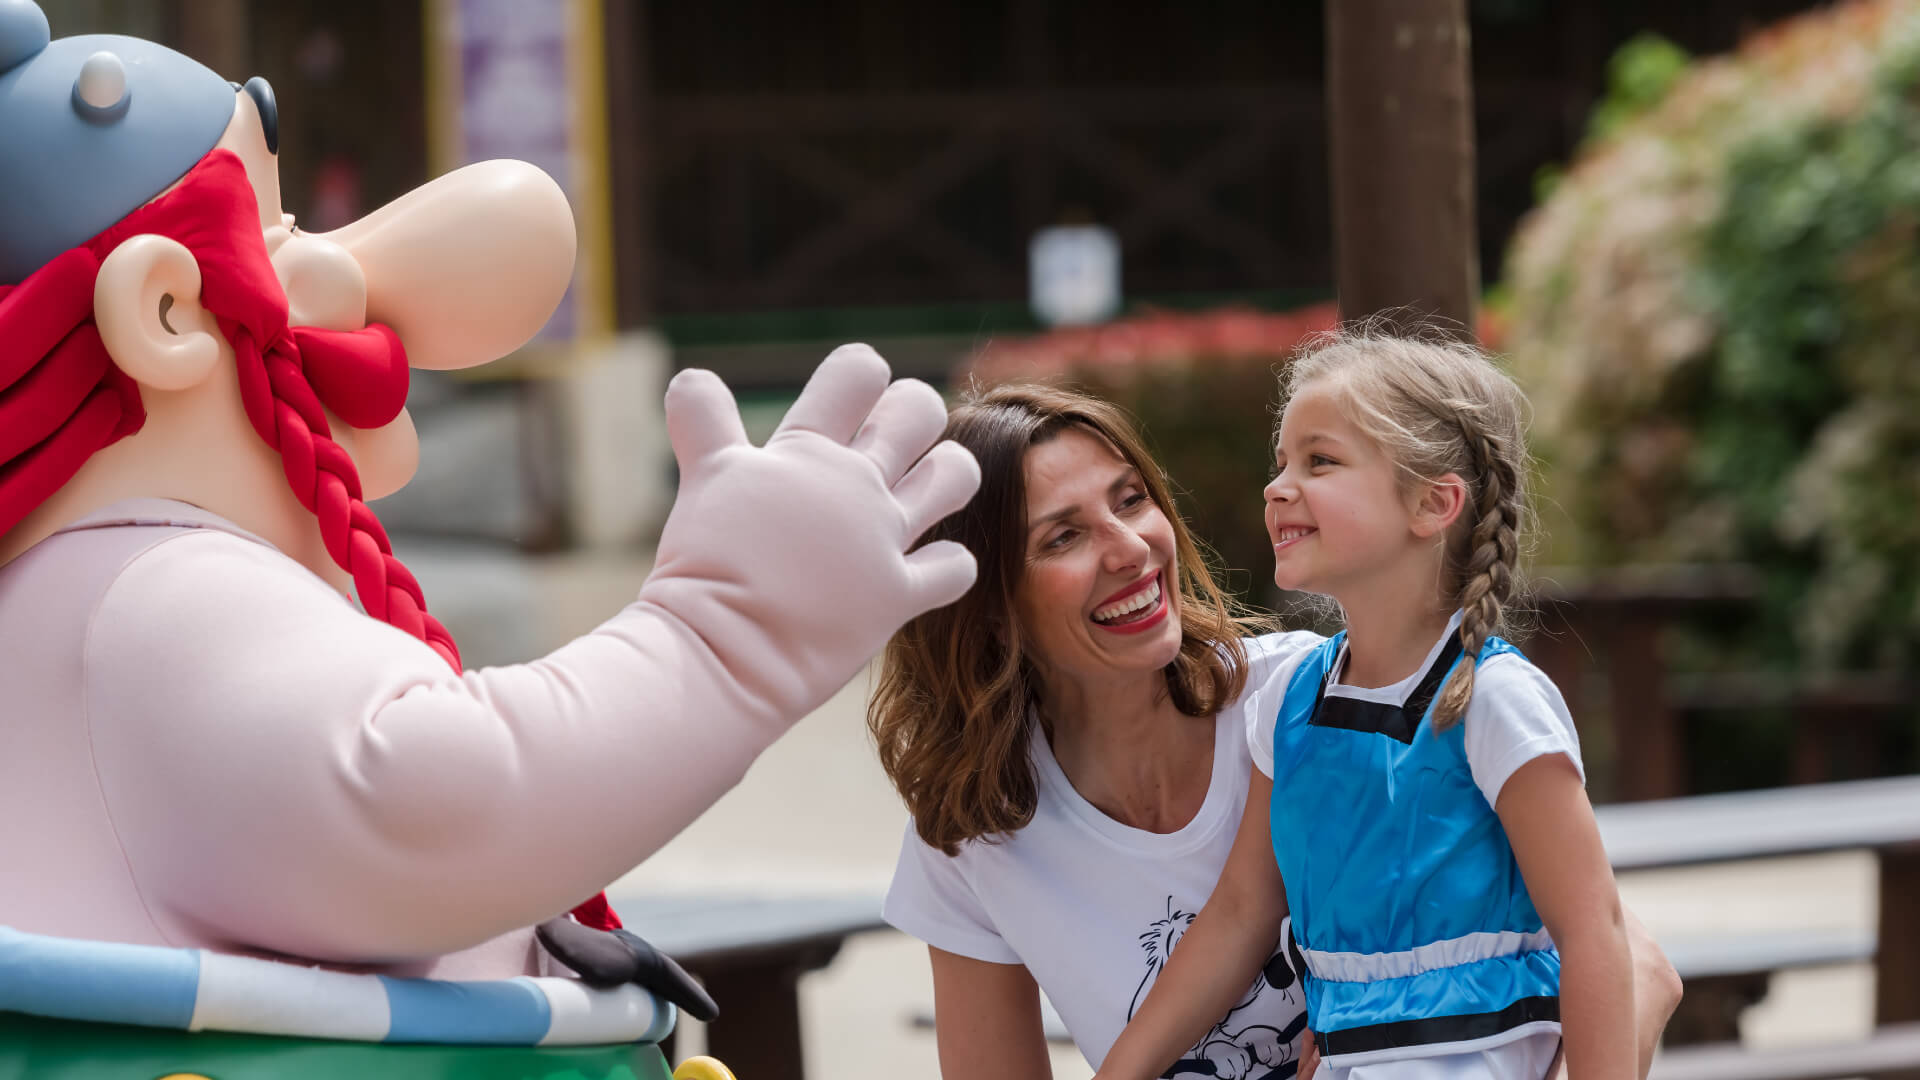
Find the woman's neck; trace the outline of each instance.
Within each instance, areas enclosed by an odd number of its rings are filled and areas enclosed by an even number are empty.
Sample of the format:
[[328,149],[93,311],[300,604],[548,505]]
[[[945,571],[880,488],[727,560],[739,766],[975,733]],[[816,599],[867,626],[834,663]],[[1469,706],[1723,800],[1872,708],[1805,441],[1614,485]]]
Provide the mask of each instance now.
[[1211,781],[1214,735],[1213,719],[1187,716],[1174,707],[1162,673],[1153,671],[1139,679],[1084,681],[1050,679],[1040,706],[1054,757],[1077,792],[1099,810],[1123,824],[1152,832],[1174,832],[1192,820],[1203,803]]

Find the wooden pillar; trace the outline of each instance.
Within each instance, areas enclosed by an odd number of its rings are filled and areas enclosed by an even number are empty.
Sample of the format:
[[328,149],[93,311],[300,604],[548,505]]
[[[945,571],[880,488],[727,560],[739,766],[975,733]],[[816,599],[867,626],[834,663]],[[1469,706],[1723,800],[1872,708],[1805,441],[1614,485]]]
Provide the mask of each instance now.
[[1337,292],[1342,317],[1350,319],[1402,308],[1413,318],[1435,317],[1472,334],[1479,283],[1467,0],[1326,0],[1328,109]]
[[[1876,1021],[1881,1024],[1920,1021],[1920,847],[1897,847],[1880,851],[1880,903],[1876,965]],[[1899,1074],[1908,1078],[1920,1076],[1920,1070]]]
[[608,113],[608,178],[614,249],[614,326],[621,330],[651,325],[655,314],[654,277],[654,165],[657,156],[653,131],[652,86],[646,0],[603,0]]

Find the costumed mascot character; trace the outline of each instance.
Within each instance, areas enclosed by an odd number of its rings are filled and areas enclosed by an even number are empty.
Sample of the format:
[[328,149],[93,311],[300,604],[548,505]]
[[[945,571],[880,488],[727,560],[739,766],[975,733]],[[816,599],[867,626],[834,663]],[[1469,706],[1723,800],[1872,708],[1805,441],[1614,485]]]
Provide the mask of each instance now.
[[177,52],[120,35],[51,39],[45,15],[28,0],[0,2],[0,818],[0,1076],[154,1075],[656,1076],[672,1000],[702,1011],[701,993],[589,898],[672,837],[739,779],[758,752],[850,678],[908,617],[957,598],[973,581],[972,558],[952,544],[903,554],[916,535],[971,496],[979,470],[962,449],[937,441],[945,412],[934,390],[891,375],[872,350],[852,345],[830,355],[764,448],[749,445],[730,394],[710,372],[682,372],[668,388],[667,421],[682,484],[639,597],[591,633],[524,665],[468,672],[366,503],[407,482],[419,448],[405,405],[409,367],[456,368],[500,357],[529,339],[556,306],[571,274],[575,233],[563,194],[533,166],[493,161],[447,174],[335,233],[306,234],[279,204],[276,104],[263,79],[237,86]]

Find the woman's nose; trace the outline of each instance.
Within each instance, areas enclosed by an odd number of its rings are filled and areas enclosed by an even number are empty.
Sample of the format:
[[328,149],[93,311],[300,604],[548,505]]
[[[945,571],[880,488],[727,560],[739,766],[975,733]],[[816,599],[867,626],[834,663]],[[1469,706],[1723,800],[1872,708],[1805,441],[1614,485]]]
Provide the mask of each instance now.
[[1126,522],[1114,520],[1107,529],[1108,539],[1103,551],[1103,569],[1109,573],[1115,573],[1144,564],[1152,550],[1144,536]]
[[413,368],[437,369],[468,367],[502,357],[530,340],[552,315],[572,277],[576,239],[571,211],[559,186],[540,169],[520,161],[487,161],[457,170],[414,190],[368,216],[322,236],[348,253],[364,273],[366,320],[388,324],[399,335]]

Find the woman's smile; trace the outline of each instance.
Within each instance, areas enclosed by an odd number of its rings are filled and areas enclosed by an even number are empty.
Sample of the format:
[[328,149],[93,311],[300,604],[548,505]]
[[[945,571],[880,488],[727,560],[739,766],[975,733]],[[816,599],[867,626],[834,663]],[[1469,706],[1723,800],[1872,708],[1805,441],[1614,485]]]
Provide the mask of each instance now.
[[1161,572],[1156,572],[1135,585],[1127,588],[1096,609],[1091,616],[1092,621],[1103,629],[1114,633],[1136,633],[1149,628],[1162,620],[1169,610],[1164,594]]

